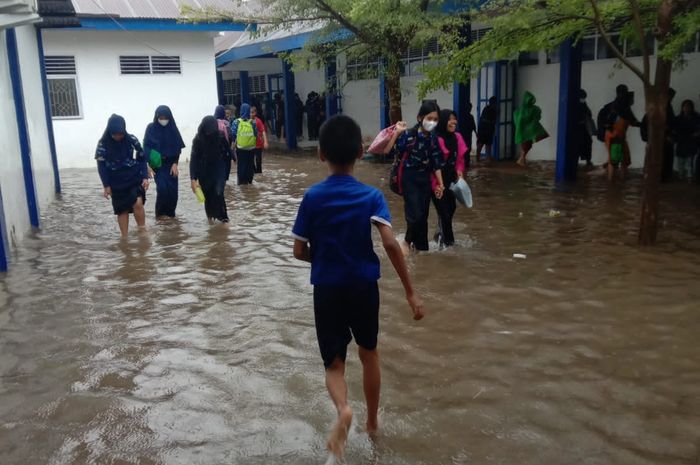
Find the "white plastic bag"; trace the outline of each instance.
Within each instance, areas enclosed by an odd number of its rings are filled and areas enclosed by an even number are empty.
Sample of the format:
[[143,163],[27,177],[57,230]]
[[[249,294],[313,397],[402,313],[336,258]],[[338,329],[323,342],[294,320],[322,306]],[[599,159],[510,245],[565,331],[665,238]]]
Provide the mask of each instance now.
[[451,184],[449,188],[454,194],[457,200],[462,204],[469,208],[473,208],[473,200],[471,191],[468,185],[464,179],[460,178],[457,182]]

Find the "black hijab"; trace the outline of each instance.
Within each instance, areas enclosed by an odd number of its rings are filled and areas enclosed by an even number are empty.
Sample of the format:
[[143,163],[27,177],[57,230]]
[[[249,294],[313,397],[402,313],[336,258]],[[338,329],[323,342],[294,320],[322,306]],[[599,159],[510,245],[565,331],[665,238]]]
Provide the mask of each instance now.
[[446,147],[451,153],[456,153],[458,149],[458,144],[456,134],[456,132],[450,132],[447,127],[450,117],[454,115],[456,119],[456,114],[450,109],[444,109],[439,112],[439,121],[436,130],[437,135],[443,139]]
[[[105,154],[106,158],[112,161],[116,161],[123,160],[127,158],[131,158],[132,152],[132,147],[126,131],[125,119],[121,116],[113,113],[109,118],[107,126],[100,140],[102,145],[105,150]],[[117,141],[112,138],[112,134],[123,134],[124,138],[120,141]]]
[[[164,155],[169,156],[173,156],[180,153],[181,149],[185,147],[185,145],[169,107],[162,105],[156,109],[152,123],[147,131],[147,139],[144,143]],[[159,123],[159,117],[164,117],[169,121],[167,125],[163,126]]]
[[213,160],[220,156],[220,134],[217,119],[213,116],[205,116],[202,120],[198,128],[197,137],[197,142],[200,150],[205,160]]

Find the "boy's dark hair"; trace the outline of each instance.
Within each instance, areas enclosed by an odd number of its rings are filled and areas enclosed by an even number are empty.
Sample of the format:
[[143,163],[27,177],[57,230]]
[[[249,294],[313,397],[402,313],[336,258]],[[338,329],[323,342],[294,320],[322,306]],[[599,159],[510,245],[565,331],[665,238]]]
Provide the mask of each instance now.
[[353,164],[363,147],[361,131],[360,127],[350,116],[338,115],[330,118],[321,126],[319,136],[319,142],[320,150],[331,164],[339,166],[345,166]]

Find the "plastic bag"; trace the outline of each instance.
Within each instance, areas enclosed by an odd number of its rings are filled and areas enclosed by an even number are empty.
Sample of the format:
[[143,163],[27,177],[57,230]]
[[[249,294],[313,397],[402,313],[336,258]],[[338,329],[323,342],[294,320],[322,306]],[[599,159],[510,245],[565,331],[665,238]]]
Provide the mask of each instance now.
[[473,200],[471,190],[466,182],[463,178],[459,178],[457,182],[451,184],[449,188],[454,194],[457,200],[458,201],[469,208],[473,208]]
[[394,133],[395,129],[395,124],[380,131],[371,144],[367,150],[368,153],[377,154],[383,154],[386,148]]
[[149,156],[148,163],[149,165],[154,171],[158,169],[162,166],[162,156],[159,152],[154,149],[151,149]]

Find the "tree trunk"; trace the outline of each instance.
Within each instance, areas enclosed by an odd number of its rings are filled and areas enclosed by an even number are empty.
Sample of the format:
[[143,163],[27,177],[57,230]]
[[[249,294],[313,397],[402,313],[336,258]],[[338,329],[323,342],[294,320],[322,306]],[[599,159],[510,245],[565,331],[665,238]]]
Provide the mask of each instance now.
[[[638,241],[641,246],[649,246],[655,244],[658,230],[659,201],[661,177],[667,121],[668,94],[670,83],[672,63],[658,57],[656,67],[654,84],[645,86],[645,94],[646,112],[648,120],[648,141],[646,149],[643,187],[642,208],[639,231]],[[659,7],[657,25],[655,32],[657,39],[662,46],[672,29],[673,19],[673,0],[665,0]]]
[[390,107],[389,112],[390,123],[393,124],[402,120],[402,103],[401,84],[400,61],[399,57],[393,56],[395,57],[387,57],[386,65],[385,78],[386,87],[389,99],[389,103]]

